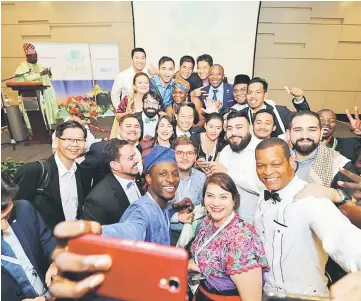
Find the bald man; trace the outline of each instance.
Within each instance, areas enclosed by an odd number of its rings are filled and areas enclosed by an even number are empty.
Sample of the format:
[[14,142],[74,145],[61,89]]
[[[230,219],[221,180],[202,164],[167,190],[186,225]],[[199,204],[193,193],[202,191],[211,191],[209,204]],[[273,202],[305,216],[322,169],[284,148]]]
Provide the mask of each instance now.
[[233,84],[223,83],[224,77],[224,68],[218,64],[214,64],[210,69],[209,76],[208,74],[209,85],[204,88],[205,94],[202,94],[200,98],[204,106],[206,102],[206,98],[213,99],[216,103],[218,110],[221,112],[228,108],[234,106],[233,93]]
[[357,160],[358,156],[361,152],[361,137],[360,137],[338,138],[334,137],[336,129],[337,121],[336,114],[332,110],[328,109],[324,109],[317,112],[321,120],[322,128],[323,132],[323,136],[322,140],[325,145],[338,151],[344,156],[349,159],[354,165]]

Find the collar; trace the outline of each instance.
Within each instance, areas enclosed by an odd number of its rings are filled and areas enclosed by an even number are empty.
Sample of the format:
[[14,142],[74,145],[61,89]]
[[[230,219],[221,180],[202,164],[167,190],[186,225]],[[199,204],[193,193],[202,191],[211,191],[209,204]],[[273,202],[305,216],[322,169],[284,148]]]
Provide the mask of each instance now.
[[236,103],[236,104],[231,107],[231,108],[235,109],[239,111],[243,109],[248,107],[248,104],[246,103],[242,104]]
[[[267,107],[265,103],[264,104],[261,108],[260,110],[263,109],[267,109]],[[252,113],[252,117],[253,115],[253,114],[257,113],[250,107],[249,108]]]
[[274,192],[277,192],[281,198],[281,200],[292,200],[293,202],[293,196],[295,196],[304,186],[305,183],[307,183],[303,181],[295,175],[294,177],[288,185],[282,189]]
[[114,176],[121,185],[124,191],[126,191],[128,188],[128,184],[132,182],[133,182],[135,186],[135,181],[133,180],[126,179],[122,178],[119,176],[113,173]]
[[216,88],[214,87],[210,84],[210,87],[209,92],[215,90],[217,90],[217,92],[223,91],[224,87],[224,83],[222,81],[221,85]]
[[144,112],[143,110],[142,113],[142,120],[144,121],[148,119],[154,119],[152,118],[156,119],[152,122],[157,122],[159,118],[158,114],[155,115],[155,116],[151,118],[152,117],[147,117],[145,113]]
[[77,165],[75,161],[74,160],[72,166],[70,170],[68,170],[60,159],[58,155],[58,152],[56,152],[54,156],[55,160],[58,170],[59,176],[63,176],[67,173],[69,172],[71,173],[75,173],[77,169]]
[[184,135],[188,137],[192,136],[191,135],[189,131],[187,132],[185,132],[182,130],[177,126],[176,127],[176,135],[177,137],[184,136]]
[[175,79],[173,77],[171,80],[166,86],[163,86],[159,75],[157,75],[152,78],[156,85],[162,87],[163,89],[167,89],[168,87],[172,86],[173,82],[174,84]]

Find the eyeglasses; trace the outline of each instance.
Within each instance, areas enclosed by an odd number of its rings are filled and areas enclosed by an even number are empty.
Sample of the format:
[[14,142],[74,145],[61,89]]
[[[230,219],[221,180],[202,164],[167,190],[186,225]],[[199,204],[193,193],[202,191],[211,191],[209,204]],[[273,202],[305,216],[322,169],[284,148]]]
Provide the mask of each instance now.
[[70,138],[65,138],[59,137],[59,139],[65,141],[65,142],[70,144],[72,143],[81,144],[85,143],[86,140],[82,139]]
[[157,102],[151,102],[146,100],[145,102],[144,100],[144,104],[149,105],[147,106],[152,106],[156,107],[160,104]]
[[184,152],[182,151],[177,151],[175,152],[177,156],[184,157],[185,154],[186,156],[187,157],[191,157],[195,155],[195,152],[193,151]]

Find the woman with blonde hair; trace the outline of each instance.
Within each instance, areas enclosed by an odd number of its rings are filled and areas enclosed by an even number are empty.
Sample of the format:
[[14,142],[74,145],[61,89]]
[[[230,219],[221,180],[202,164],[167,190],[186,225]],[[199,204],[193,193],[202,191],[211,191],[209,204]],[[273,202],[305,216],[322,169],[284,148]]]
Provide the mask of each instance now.
[[113,125],[111,131],[110,138],[114,138],[118,136],[119,128],[119,119],[123,116],[127,114],[134,114],[138,112],[143,112],[143,104],[142,99],[144,95],[149,91],[149,85],[150,81],[148,75],[142,72],[140,72],[134,75],[133,82],[133,88],[134,92],[124,97],[117,108],[115,108],[117,113],[114,119]]

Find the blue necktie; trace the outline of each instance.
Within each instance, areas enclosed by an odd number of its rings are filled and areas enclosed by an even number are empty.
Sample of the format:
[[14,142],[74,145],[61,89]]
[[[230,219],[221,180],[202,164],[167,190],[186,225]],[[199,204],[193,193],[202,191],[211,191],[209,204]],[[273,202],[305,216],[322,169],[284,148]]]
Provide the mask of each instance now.
[[213,98],[211,99],[216,100],[217,100],[217,95],[216,97],[218,90],[216,89],[214,90],[213,91]]

